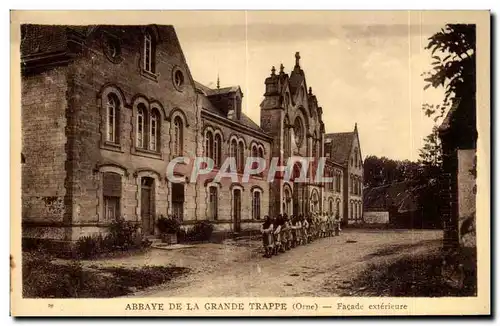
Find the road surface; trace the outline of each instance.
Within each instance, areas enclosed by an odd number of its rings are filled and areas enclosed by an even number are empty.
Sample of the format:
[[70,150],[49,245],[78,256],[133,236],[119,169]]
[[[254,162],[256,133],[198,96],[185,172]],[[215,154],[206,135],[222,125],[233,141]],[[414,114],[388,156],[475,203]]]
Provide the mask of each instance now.
[[170,264],[189,267],[192,272],[169,283],[135,293],[134,296],[159,297],[267,297],[327,296],[356,295],[357,289],[351,287],[351,282],[358,273],[379,263],[397,259],[409,255],[439,250],[441,245],[442,231],[436,230],[355,230],[347,230],[337,237],[319,239],[310,244],[296,248],[271,258],[263,258],[259,241],[248,241],[228,242],[224,244],[206,244],[199,247],[176,250],[159,250],[148,256],[130,261],[123,261],[124,265],[145,264]]

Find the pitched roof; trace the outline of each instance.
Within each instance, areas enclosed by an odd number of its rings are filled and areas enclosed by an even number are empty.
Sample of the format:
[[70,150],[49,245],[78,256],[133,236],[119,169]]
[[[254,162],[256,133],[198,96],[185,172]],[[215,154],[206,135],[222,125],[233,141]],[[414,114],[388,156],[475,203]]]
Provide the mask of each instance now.
[[217,89],[213,89],[206,86],[196,81],[195,82],[195,87],[200,90],[208,96],[210,96],[220,94],[225,94],[233,92],[237,92],[240,88],[239,86],[231,86]]
[[325,143],[330,139],[330,144],[324,145],[329,149],[332,160],[339,163],[344,164],[348,162],[354,136],[355,136],[355,132],[343,132],[339,133],[331,133],[325,134]]
[[[195,82],[195,86],[204,93],[205,96],[202,95],[202,106],[205,110],[215,114],[223,118],[227,119],[227,115],[219,109],[211,102],[209,97],[212,95],[228,93],[239,90],[239,86],[233,86],[217,89],[212,89],[196,81]],[[266,134],[263,129],[244,113],[242,112],[239,120],[231,120],[249,128],[253,129],[261,133]]]
[[363,203],[365,210],[389,210],[390,207],[396,207],[399,213],[414,211],[418,209],[418,193],[419,187],[408,181],[405,181],[372,188],[364,190]]

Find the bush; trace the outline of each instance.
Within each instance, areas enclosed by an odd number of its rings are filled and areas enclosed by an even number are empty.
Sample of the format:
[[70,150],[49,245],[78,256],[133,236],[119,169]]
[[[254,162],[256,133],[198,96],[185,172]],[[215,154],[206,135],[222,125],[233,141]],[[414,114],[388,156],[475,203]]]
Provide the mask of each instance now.
[[109,233],[110,239],[108,239],[113,247],[119,249],[125,250],[131,248],[133,248],[136,241],[139,225],[131,221],[127,221],[122,218],[120,218],[112,222],[109,228]]
[[158,218],[157,222],[157,226],[160,233],[165,234],[176,234],[180,231],[181,223],[178,218],[171,216],[166,217],[162,215]]
[[208,221],[197,221],[193,227],[187,232],[187,238],[192,241],[206,241],[210,240],[214,227],[212,223]]
[[88,259],[97,255],[118,250],[136,249],[147,248],[152,244],[141,236],[141,235],[138,231],[138,225],[133,222],[120,219],[110,225],[108,234],[104,236],[100,234],[81,237],[76,243],[75,250],[78,257],[84,259]]
[[84,236],[78,239],[76,246],[76,252],[79,258],[87,259],[92,257],[99,253],[102,245],[103,240],[101,234],[98,235]]

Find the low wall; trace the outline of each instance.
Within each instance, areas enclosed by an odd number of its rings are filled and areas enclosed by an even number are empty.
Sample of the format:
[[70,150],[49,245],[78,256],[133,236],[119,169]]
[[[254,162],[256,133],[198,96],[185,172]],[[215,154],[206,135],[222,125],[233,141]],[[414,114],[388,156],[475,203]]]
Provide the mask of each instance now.
[[364,220],[364,223],[371,224],[387,224],[390,222],[389,217],[389,212],[385,211],[365,211],[363,216]]

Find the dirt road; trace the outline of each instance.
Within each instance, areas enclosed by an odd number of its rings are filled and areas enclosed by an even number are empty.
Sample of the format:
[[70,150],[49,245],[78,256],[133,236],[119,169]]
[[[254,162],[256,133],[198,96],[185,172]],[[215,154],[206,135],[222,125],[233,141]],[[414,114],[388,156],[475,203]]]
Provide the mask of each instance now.
[[354,295],[358,289],[350,288],[351,280],[362,270],[383,261],[395,260],[403,256],[438,250],[441,244],[442,231],[416,230],[347,230],[338,237],[319,239],[310,244],[298,247],[269,259],[262,257],[260,242],[256,240],[252,241],[230,242],[221,245],[211,244],[174,251],[157,250],[147,256],[121,262],[126,265],[145,264],[172,264],[191,268],[193,272],[170,283],[144,291],[135,293],[135,296],[168,297],[217,297],[236,296],[241,297],[264,296],[321,296]]

